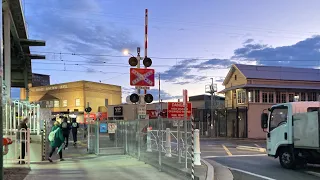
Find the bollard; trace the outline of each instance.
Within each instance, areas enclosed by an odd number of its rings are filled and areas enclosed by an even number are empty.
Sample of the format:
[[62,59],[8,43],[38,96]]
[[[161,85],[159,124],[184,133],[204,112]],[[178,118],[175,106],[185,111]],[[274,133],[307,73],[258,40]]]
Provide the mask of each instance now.
[[166,152],[165,156],[168,157],[172,157],[171,152],[171,137],[170,128],[166,128]]
[[197,165],[201,165],[200,156],[201,152],[200,154],[200,146],[199,133],[199,129],[195,129],[194,134],[194,164]]
[[151,131],[149,126],[147,129],[147,152],[152,152],[151,145]]

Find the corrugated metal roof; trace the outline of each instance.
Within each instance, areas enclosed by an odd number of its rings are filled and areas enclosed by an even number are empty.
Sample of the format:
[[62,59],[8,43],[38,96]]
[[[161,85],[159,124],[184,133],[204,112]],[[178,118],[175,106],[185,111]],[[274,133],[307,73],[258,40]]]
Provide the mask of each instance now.
[[239,64],[235,64],[236,67],[249,79],[263,79],[284,80],[305,81],[320,81],[320,69],[302,68],[287,67],[271,66],[261,66],[251,65]]

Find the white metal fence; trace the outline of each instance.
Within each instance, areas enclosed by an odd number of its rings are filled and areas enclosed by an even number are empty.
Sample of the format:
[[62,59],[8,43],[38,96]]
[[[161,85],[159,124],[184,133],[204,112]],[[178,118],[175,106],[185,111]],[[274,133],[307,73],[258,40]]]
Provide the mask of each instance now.
[[[171,155],[178,156],[178,155],[179,154],[181,158],[187,149],[187,153],[188,157],[186,158],[191,158],[191,141],[192,135],[191,137],[191,132],[187,132],[187,142],[185,142],[184,135],[185,132],[181,131],[180,132],[180,140],[178,143],[178,131],[171,131],[170,128],[166,128],[166,130],[160,130],[162,131],[156,130],[149,130],[148,128],[147,137],[147,150],[150,151],[159,151],[159,148],[161,152],[166,153],[166,156],[171,157]],[[180,154],[179,150],[178,145],[180,148]]]
[[[8,130],[8,133],[3,137],[5,138],[9,138],[11,139],[13,143],[8,146],[9,150],[7,154],[4,157],[4,163],[11,163],[26,162],[24,163],[30,165],[30,129],[22,129],[20,130]],[[24,154],[24,158],[23,156]]]
[[40,128],[41,130],[40,123],[40,105],[38,104],[33,104],[26,101],[9,101],[5,103],[5,107],[4,114],[5,120],[3,129],[5,134],[12,132],[12,130],[17,130],[22,119],[27,117],[29,120],[28,125],[27,123],[29,130],[30,128],[30,133],[40,135]]

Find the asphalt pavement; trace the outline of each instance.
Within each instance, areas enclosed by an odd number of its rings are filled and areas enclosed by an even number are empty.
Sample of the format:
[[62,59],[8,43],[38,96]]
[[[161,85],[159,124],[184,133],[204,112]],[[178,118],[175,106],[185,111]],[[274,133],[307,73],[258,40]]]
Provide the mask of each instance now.
[[223,139],[207,139],[205,140],[201,140],[201,156],[210,163],[213,164],[213,161],[217,162],[224,166],[228,167],[231,171],[233,175],[235,180],[299,180],[303,179],[308,180],[319,180],[320,178],[309,174],[306,172],[315,171],[320,171],[320,168],[314,167],[302,170],[288,170],[281,167],[278,160],[268,156],[264,153],[252,151],[248,151],[240,150],[235,147],[240,146],[248,146],[261,148],[265,148],[265,142],[261,140],[245,140]]

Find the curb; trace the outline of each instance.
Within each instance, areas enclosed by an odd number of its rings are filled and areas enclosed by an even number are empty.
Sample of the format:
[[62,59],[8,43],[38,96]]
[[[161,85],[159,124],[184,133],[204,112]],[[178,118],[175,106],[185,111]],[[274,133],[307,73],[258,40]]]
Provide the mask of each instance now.
[[205,164],[206,164],[207,167],[207,171],[206,180],[214,180],[214,168],[210,163],[205,160],[201,158],[201,161]]
[[223,180],[234,180],[234,177],[230,169],[227,167],[213,160],[210,160],[211,163],[214,168],[214,175],[216,179]]
[[315,177],[320,177],[320,173],[310,171],[306,171],[304,172],[310,175],[317,176]]
[[266,153],[266,149],[264,148],[255,147],[247,146],[237,146],[236,149],[248,151],[252,151]]

